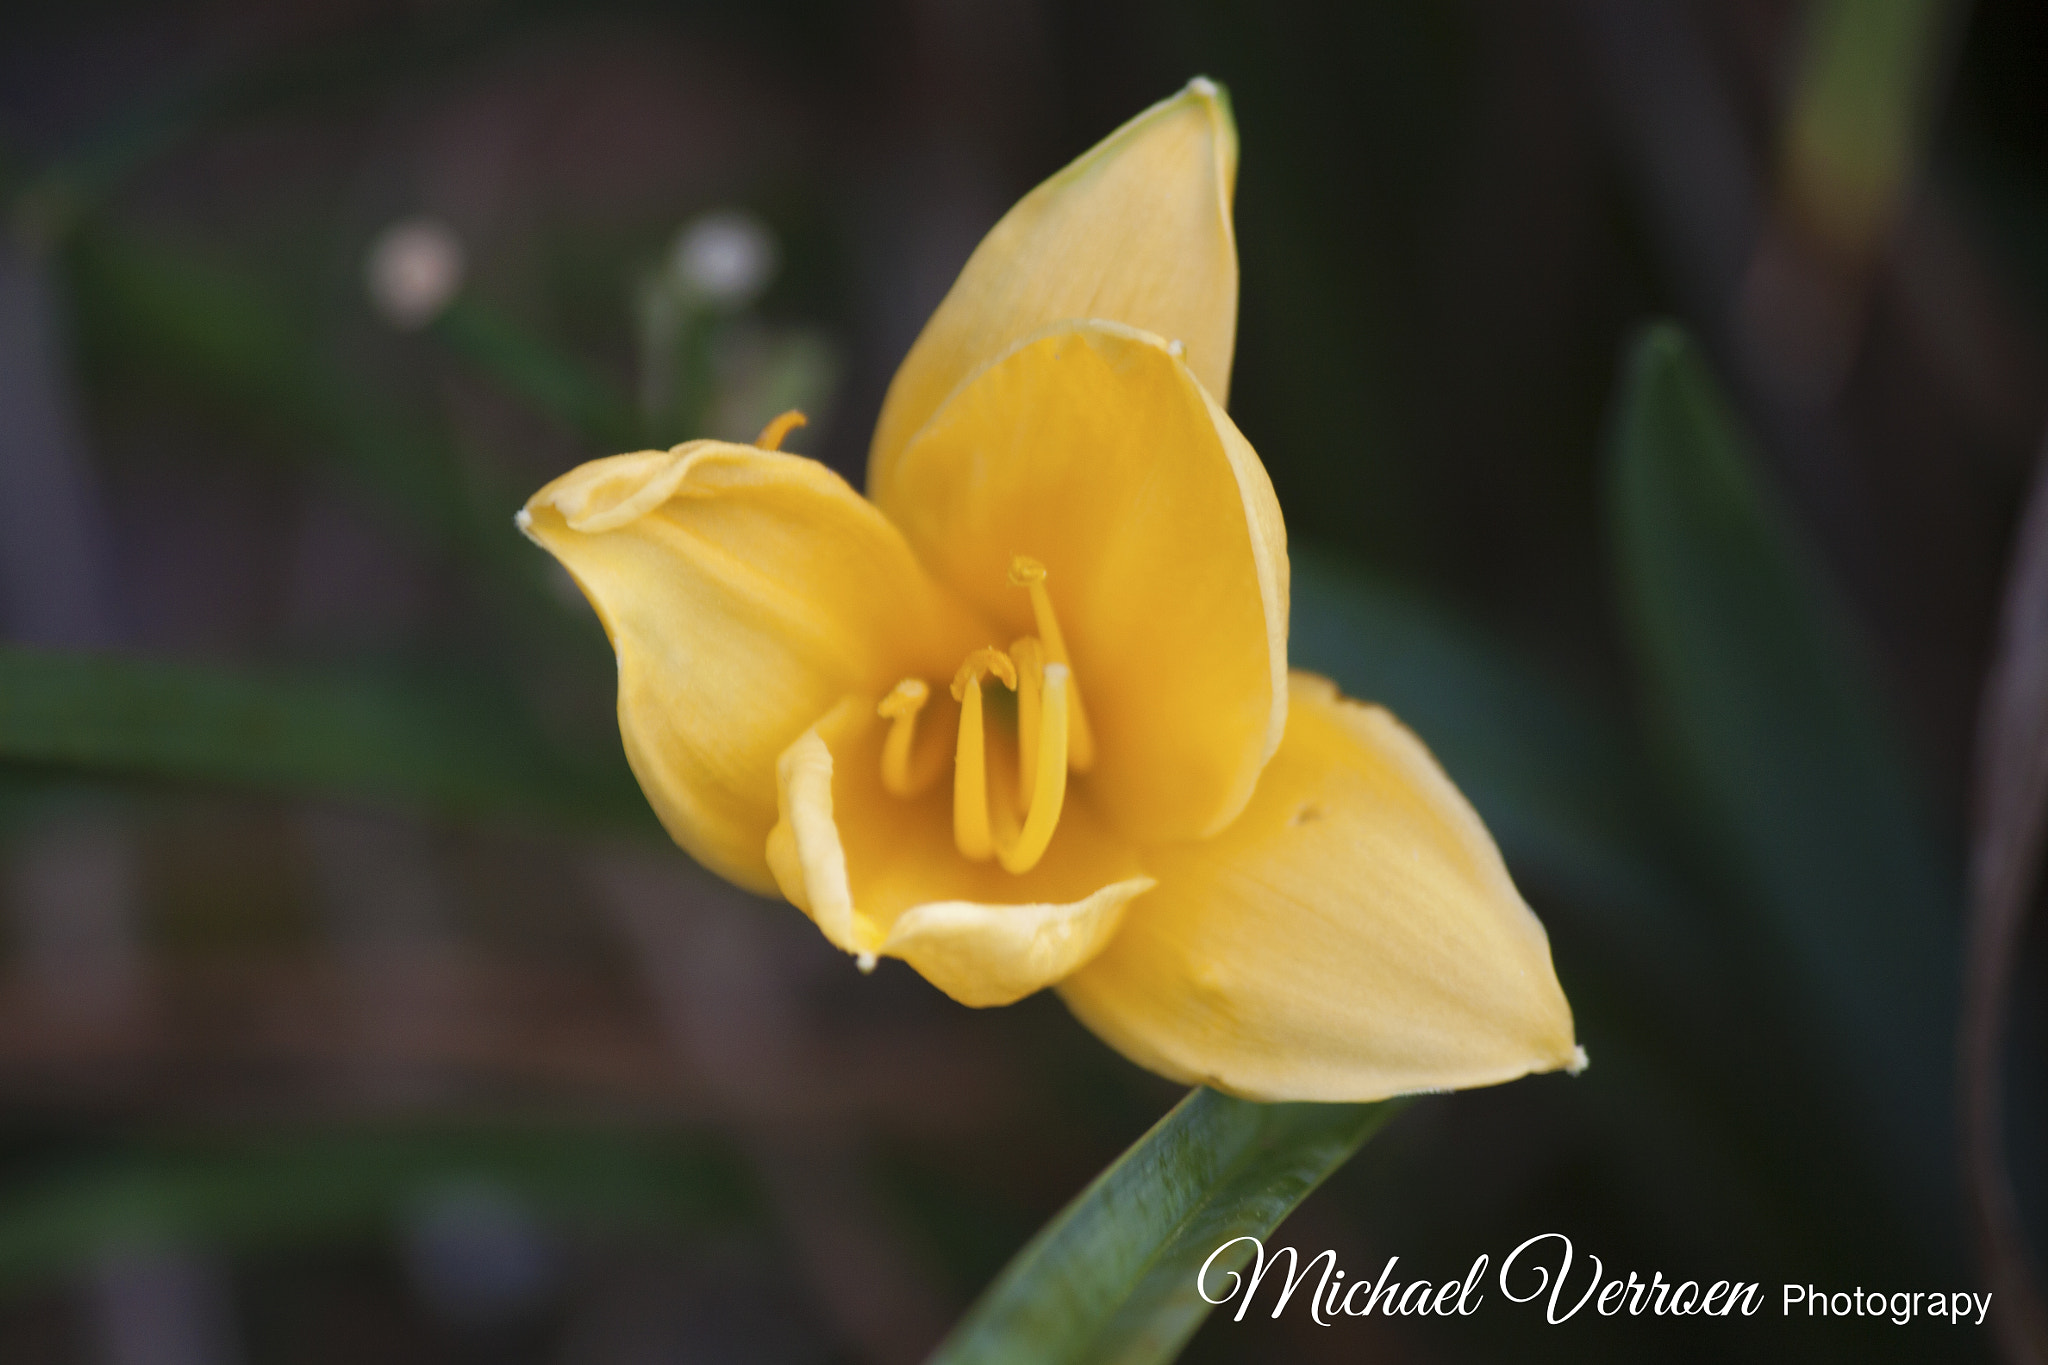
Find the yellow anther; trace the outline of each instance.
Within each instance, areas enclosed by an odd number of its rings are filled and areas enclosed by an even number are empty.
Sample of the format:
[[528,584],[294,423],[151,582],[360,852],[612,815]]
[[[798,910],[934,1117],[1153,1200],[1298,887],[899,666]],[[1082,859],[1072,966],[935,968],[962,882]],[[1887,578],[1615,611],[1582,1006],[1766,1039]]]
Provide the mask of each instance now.
[[1068,772],[1070,671],[1063,663],[1048,663],[1043,666],[1041,686],[1031,689],[1040,692],[1041,723],[1037,726],[1036,743],[1024,740],[1023,760],[1034,772],[1022,831],[1005,838],[997,845],[998,859],[1005,870],[1017,875],[1030,870],[1040,861],[1057,826],[1063,807]]
[[759,449],[779,452],[782,442],[793,429],[807,426],[809,419],[799,410],[792,409],[784,412],[773,419],[765,426],[754,444]]
[[[1038,635],[1042,643],[1047,664],[1060,664],[1071,670],[1071,661],[1045,585],[1047,571],[1041,562],[1021,554],[1013,557],[1009,572],[1010,584],[1028,589]],[[1067,764],[1077,771],[1086,771],[1092,766],[1093,750],[1092,732],[1079,691],[1069,674],[1067,687],[1070,733],[1067,737]]]
[[914,796],[926,788],[937,774],[937,768],[928,764],[925,772],[913,772],[911,765],[918,715],[929,699],[929,687],[922,679],[906,677],[877,706],[877,714],[893,723],[885,740],[881,760],[881,774],[885,789],[899,797]]
[[964,701],[964,690],[971,681],[977,682],[985,673],[992,673],[1013,691],[1017,685],[1017,673],[1012,659],[1001,650],[990,646],[978,649],[971,653],[958,669],[951,685],[951,693],[956,701]]
[[914,717],[928,701],[929,689],[924,680],[912,677],[900,681],[878,706],[877,713],[880,717],[892,719]]

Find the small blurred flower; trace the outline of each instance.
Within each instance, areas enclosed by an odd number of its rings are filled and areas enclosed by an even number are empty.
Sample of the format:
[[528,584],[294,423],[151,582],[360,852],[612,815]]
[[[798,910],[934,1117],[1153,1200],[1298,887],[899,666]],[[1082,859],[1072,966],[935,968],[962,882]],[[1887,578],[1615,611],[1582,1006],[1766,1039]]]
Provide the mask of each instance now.
[[376,240],[366,261],[365,280],[376,311],[392,326],[412,331],[430,323],[444,310],[462,286],[466,261],[460,240],[446,224],[431,218],[413,218],[391,225]]
[[779,265],[779,248],[771,231],[757,219],[743,212],[727,210],[705,214],[682,229],[673,247],[671,266],[679,283],[690,294],[731,311],[750,306],[771,281]]
[[[634,299],[639,328],[639,402],[645,429],[659,441],[710,431],[728,432],[737,416],[751,433],[776,412],[826,399],[833,378],[830,364],[816,365],[820,353],[791,334],[770,340],[770,333],[746,312],[772,280],[780,257],[774,234],[755,217],[734,209],[702,215],[681,228],[663,262],[640,281]],[[762,412],[762,402],[790,391],[797,396]]]

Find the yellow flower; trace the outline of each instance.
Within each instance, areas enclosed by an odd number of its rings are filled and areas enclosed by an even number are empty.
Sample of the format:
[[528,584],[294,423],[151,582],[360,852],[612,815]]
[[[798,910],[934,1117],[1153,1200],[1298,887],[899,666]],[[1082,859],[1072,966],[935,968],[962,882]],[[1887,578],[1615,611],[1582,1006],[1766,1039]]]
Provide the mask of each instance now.
[[1288,563],[1282,517],[1261,461],[1223,409],[1235,331],[1234,130],[1220,90],[1201,80],[1132,121],[1025,198],[988,235],[896,374],[874,435],[867,501],[820,464],[779,451],[784,422],[750,446],[704,441],[590,462],[540,490],[520,525],[568,568],[600,615],[618,656],[621,736],[640,783],[673,837],[704,865],[747,889],[785,895],[864,968],[896,956],[964,1005],[1002,1005],[1051,985],[1094,1032],[1145,1068],[1254,1099],[1366,1100],[1409,1091],[1485,1084],[1582,1062],[1542,928],[1516,892],[1485,829],[1421,744],[1392,718],[1286,666]]

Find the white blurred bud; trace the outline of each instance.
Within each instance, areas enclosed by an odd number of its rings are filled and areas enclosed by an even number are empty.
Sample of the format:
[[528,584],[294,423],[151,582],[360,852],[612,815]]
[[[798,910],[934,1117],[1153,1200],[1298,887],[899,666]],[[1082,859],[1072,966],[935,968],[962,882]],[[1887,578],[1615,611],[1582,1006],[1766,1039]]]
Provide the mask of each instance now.
[[685,227],[675,242],[672,267],[685,287],[699,297],[728,308],[739,309],[752,302],[770,282],[778,266],[778,246],[771,231],[757,219],[740,211],[720,211],[706,214]]
[[376,310],[391,325],[409,331],[433,322],[462,286],[465,264],[461,242],[449,226],[432,218],[414,218],[392,224],[376,240],[366,261],[366,283]]

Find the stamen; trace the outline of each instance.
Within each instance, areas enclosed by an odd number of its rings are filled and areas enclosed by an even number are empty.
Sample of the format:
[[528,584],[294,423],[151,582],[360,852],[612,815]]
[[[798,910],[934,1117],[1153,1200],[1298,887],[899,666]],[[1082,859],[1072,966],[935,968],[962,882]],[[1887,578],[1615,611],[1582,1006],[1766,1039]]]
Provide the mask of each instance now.
[[[1071,662],[1045,584],[1047,572],[1042,563],[1025,555],[1015,555],[1009,571],[1010,584],[1028,589],[1039,638],[1043,643],[1047,665],[1058,664],[1071,669]],[[1092,731],[1078,690],[1069,675],[1067,687],[1071,734],[1067,738],[1067,762],[1075,771],[1086,771],[1092,766],[1093,750]]]
[[1062,812],[1068,772],[1070,671],[1065,664],[1047,663],[1042,672],[1042,714],[1035,745],[1028,745],[1021,751],[1029,756],[1035,748],[1035,778],[1022,831],[1012,840],[1006,838],[997,850],[1001,866],[1014,875],[1031,870],[1044,855]]
[[1017,673],[1012,659],[1001,650],[988,646],[973,651],[959,668],[951,684],[951,693],[956,701],[964,701],[963,688],[972,680],[976,680],[985,673],[992,673],[1013,691],[1017,685]]
[[914,677],[901,680],[877,707],[877,715],[892,721],[892,726],[885,740],[881,760],[881,773],[884,788],[899,798],[914,796],[928,787],[938,771],[933,767],[922,773],[912,773],[911,764],[918,715],[929,698],[929,687],[923,680]]
[[1025,636],[1011,643],[1010,652],[1017,667],[1019,681],[1017,689],[1019,760],[1018,804],[1028,810],[1035,787],[1043,689],[1043,649],[1037,637]]
[[780,451],[782,442],[793,429],[807,426],[809,419],[799,410],[791,409],[774,418],[765,426],[754,444],[757,448],[768,451]]
[[985,647],[970,654],[957,673],[950,689],[962,706],[956,742],[954,785],[954,831],[956,846],[964,857],[986,860],[995,850],[990,828],[981,679],[984,673],[992,673],[1013,690],[1017,684],[1016,668],[1008,656],[992,647]]

